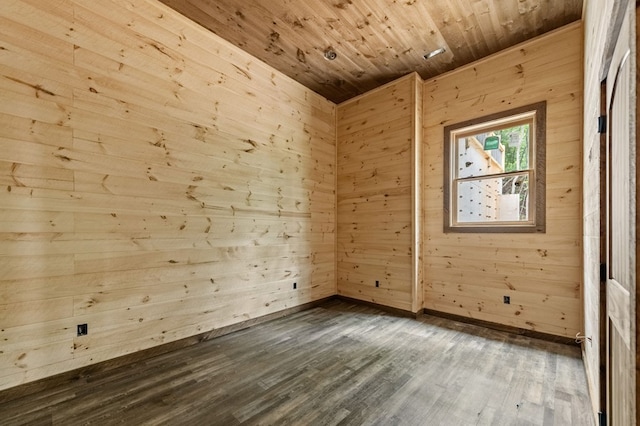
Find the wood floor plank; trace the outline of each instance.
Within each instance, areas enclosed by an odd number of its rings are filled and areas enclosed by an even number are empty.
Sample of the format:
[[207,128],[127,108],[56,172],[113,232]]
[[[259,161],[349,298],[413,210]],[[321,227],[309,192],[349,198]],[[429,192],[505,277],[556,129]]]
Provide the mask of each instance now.
[[371,307],[338,300],[331,300],[316,308],[294,314],[176,351],[104,372],[98,372],[25,397],[0,404],[0,417],[3,425],[46,424],[50,425],[117,424],[154,425],[198,424],[217,425],[495,425],[593,425],[584,372],[578,347],[543,341],[426,315],[415,318],[400,317]]

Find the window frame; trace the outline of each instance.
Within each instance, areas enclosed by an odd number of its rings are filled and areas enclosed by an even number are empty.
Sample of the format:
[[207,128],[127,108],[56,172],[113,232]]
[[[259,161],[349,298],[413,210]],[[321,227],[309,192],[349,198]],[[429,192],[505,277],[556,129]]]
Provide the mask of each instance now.
[[[444,233],[546,233],[546,100],[536,103],[481,117],[450,125],[444,127],[444,183],[443,187],[444,201]],[[522,117],[530,113],[534,114],[531,121],[533,127],[530,131],[529,152],[529,168],[519,172],[507,172],[500,174],[488,174],[475,177],[482,179],[494,177],[502,177],[513,174],[529,174],[529,221],[489,222],[458,222],[454,215],[456,211],[456,201],[455,197],[457,184],[460,179],[469,180],[468,178],[458,178],[455,153],[457,138],[474,135],[483,132],[487,132],[517,125],[524,121],[529,122],[529,119]]]

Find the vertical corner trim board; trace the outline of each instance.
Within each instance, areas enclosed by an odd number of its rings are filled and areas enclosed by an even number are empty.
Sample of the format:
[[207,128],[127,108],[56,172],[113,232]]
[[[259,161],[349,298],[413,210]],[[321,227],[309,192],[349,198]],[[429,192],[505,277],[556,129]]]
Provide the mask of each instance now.
[[[160,3],[149,0],[91,2],[67,0],[53,2],[17,0],[0,9],[0,183],[0,390],[323,298],[335,294],[335,180],[336,170],[335,105],[224,41]],[[88,324],[88,335],[77,337],[77,324]]]
[[[439,77],[426,81],[423,90],[424,137],[423,153],[425,216],[423,235],[424,249],[424,308],[561,336],[574,336],[582,327],[581,311],[582,255],[582,213],[581,209],[582,167],[581,138],[582,116],[582,30],[578,22]],[[444,126],[544,100],[547,101],[546,233],[533,235],[501,233],[469,234],[443,232],[443,130]],[[511,304],[503,304],[503,296],[510,296]]]

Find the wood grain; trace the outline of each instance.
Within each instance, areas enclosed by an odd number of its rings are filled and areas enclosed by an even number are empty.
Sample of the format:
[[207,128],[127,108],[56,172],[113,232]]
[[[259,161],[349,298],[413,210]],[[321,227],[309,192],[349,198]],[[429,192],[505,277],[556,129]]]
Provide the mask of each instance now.
[[601,372],[606,370],[606,327],[604,289],[600,281],[600,265],[607,256],[603,244],[605,240],[600,235],[606,227],[605,206],[600,199],[605,197],[604,184],[601,188],[601,170],[605,170],[606,160],[601,145],[601,136],[593,124],[599,116],[606,112],[606,98],[602,99],[601,84],[606,76],[606,66],[611,57],[612,35],[621,27],[616,21],[615,15],[622,2],[607,2],[586,3],[584,13],[584,62],[583,149],[584,191],[582,196],[584,232],[584,249],[583,264],[584,296],[583,301],[585,336],[592,336],[592,343],[583,346],[583,351],[589,387],[592,400],[594,417],[606,407],[605,380]]
[[[562,336],[573,336],[581,330],[582,236],[580,197],[581,191],[581,71],[580,24],[574,24],[458,70],[424,82],[424,149],[423,154],[425,214],[424,231],[424,308]],[[443,233],[442,189],[443,185],[443,126],[495,113],[542,100],[547,100],[547,163],[546,234],[527,236],[507,233],[490,235]],[[504,295],[511,297],[511,305],[503,304]]]
[[167,424],[186,423],[220,425],[255,424],[392,424],[413,425],[417,424],[542,425],[554,424],[595,425],[590,413],[584,372],[579,347],[534,339],[427,315],[409,318],[342,301],[329,301],[317,307],[179,350],[106,371],[93,371],[34,394],[0,403],[4,425],[33,424]]
[[[392,81],[411,72],[418,72],[422,78],[431,78],[577,20],[581,18],[582,0],[565,0],[559,4],[537,0],[522,2],[455,0],[406,1],[378,0],[343,0],[328,2],[310,2],[302,0],[272,0],[267,3],[256,0],[220,0],[213,2],[206,0],[161,0],[166,4],[208,29],[334,102],[342,102]],[[443,54],[426,61],[422,56],[440,47],[447,49]],[[338,54],[332,62],[325,59],[324,51],[331,48]]]
[[[23,0],[4,5],[0,13],[0,92],[0,341],[0,390],[294,307],[335,294],[335,154],[335,105],[159,3],[147,0],[96,2],[66,0],[55,3]],[[76,324],[88,323],[89,335],[76,338]]]
[[[425,83],[414,73],[338,106],[153,0],[95,2],[74,0],[46,3],[35,0],[18,0],[0,12],[0,82],[0,338],[5,344],[0,352],[0,390],[281,311],[336,294],[417,313],[422,307],[562,336],[572,336],[581,329],[580,314],[582,225],[580,219],[580,127],[579,24]],[[549,108],[547,190],[547,234],[540,236],[442,236],[441,210],[441,126],[466,118],[469,110],[481,115],[544,98]],[[78,323],[89,323],[89,336],[74,336]],[[501,305],[502,294],[512,295],[512,306]],[[462,14],[460,3],[451,10]]]
[[420,98],[422,81],[416,73],[339,105],[337,109],[338,165],[337,197],[338,213],[338,294],[357,299],[381,304],[416,313],[421,307],[421,282],[417,271],[419,243],[416,231],[419,225],[419,199],[415,197],[421,187],[417,174],[420,170],[416,152],[421,143],[419,128],[418,102]]

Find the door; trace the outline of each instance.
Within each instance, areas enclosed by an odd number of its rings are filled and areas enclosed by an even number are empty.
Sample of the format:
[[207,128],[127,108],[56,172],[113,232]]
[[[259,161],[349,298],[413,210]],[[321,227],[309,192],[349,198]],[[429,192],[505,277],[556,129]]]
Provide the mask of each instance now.
[[635,35],[635,2],[630,0],[615,47],[607,78],[607,90],[606,99],[608,122],[607,169],[607,268],[606,291],[607,351],[607,402],[608,424],[613,426],[622,425],[626,426],[636,424],[636,285],[635,281],[636,263],[636,197],[635,84],[635,52],[631,52],[631,37]]

